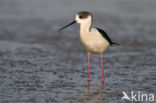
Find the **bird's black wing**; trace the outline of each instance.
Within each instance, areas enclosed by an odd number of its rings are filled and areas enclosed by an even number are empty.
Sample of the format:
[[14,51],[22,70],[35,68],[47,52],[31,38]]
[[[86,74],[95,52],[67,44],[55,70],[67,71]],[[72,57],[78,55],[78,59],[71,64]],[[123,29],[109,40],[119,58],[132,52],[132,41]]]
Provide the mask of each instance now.
[[106,33],[104,30],[97,28],[96,28],[107,41],[111,44],[112,44],[112,42],[110,38]]
[[110,44],[112,47],[113,44],[120,45],[117,43],[112,42],[110,38],[104,30],[97,28],[96,28],[101,34]]

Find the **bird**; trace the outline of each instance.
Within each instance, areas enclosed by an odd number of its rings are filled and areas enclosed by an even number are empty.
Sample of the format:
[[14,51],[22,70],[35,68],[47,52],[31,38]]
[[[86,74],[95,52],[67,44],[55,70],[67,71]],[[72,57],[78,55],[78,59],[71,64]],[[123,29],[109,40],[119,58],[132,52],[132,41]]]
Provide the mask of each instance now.
[[87,11],[81,11],[77,13],[75,17],[75,21],[74,19],[72,22],[65,26],[59,29],[59,31],[60,31],[72,25],[73,24],[77,23],[80,24],[80,41],[82,45],[86,51],[88,55],[88,81],[92,80],[90,78],[90,54],[100,54],[101,62],[101,72],[102,74],[101,81],[104,82],[104,78],[103,61],[103,55],[106,50],[111,46],[115,45],[119,45],[118,43],[112,42],[112,41],[105,31],[99,28],[96,28],[92,27],[92,21],[93,21],[92,19],[93,17],[91,13]]

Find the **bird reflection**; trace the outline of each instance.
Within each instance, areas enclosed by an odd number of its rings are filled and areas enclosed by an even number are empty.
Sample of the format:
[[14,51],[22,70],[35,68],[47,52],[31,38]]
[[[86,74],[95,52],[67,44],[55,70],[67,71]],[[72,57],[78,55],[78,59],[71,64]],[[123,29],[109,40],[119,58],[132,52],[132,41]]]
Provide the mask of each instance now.
[[[99,103],[103,103],[104,102],[103,99],[103,92],[104,82],[101,82],[101,87],[100,92],[98,96],[100,96],[97,98],[101,99],[99,101]],[[86,103],[89,103],[90,91],[90,81],[88,81],[88,86],[87,99]]]
[[103,92],[104,82],[101,81],[101,85],[100,98],[100,103],[103,103]]
[[88,91],[87,98],[87,102],[85,103],[88,103],[89,99],[90,91],[90,81],[88,81]]

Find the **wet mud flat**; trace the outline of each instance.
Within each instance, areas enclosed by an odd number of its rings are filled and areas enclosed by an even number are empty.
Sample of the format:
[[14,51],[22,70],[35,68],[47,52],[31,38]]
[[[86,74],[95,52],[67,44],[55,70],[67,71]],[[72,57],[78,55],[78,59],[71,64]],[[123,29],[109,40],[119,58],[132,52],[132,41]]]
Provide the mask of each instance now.
[[[16,4],[22,3],[17,1],[17,3],[12,2],[9,7],[14,11],[9,12],[1,7],[0,12],[0,23],[0,103],[130,103],[129,101],[121,100],[123,95],[121,91],[125,91],[129,96],[132,91],[156,95],[156,74],[155,70],[156,66],[156,34],[156,23],[155,19],[146,18],[131,17],[129,12],[134,12],[143,6],[138,7],[139,2],[135,3],[134,8],[129,6],[127,10],[121,8],[127,8],[122,5],[129,5],[129,2],[121,2],[124,4],[117,3],[121,9],[126,11],[129,16],[125,17],[122,15],[113,14],[106,12],[104,13],[100,12],[93,12],[95,16],[94,25],[105,30],[114,42],[120,43],[120,46],[110,47],[108,51],[104,55],[104,72],[105,80],[103,88],[101,82],[100,55],[91,55],[91,80],[89,85],[87,79],[87,55],[80,44],[79,37],[79,26],[75,25],[63,31],[56,31],[61,27],[70,22],[68,17],[58,19],[49,17],[48,19],[43,17],[30,15],[25,17],[29,12],[21,11],[15,7],[22,8]],[[38,7],[36,10],[40,14],[39,10],[40,6],[35,5],[35,1],[32,1],[34,6]],[[156,6],[149,6],[156,2],[149,2],[147,6],[151,8]],[[25,18],[19,18],[14,15],[21,15]],[[142,10],[142,14],[146,14],[146,10]],[[7,2],[3,1],[0,4],[5,4]],[[141,101],[140,103],[146,103],[145,101]],[[11,13],[15,14],[12,16],[9,14]],[[21,7],[25,8],[28,6],[23,6]],[[132,11],[128,11],[131,7]],[[142,5],[147,4],[142,2]],[[31,9],[33,6],[29,5]],[[25,5],[26,0],[23,5]],[[136,103],[140,102],[133,102]]]

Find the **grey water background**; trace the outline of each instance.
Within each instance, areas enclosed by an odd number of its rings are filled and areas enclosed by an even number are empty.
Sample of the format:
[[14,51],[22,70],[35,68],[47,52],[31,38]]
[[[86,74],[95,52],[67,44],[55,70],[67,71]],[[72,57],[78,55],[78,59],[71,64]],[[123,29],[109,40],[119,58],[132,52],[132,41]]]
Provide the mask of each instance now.
[[[126,91],[129,96],[131,91],[132,91],[156,95],[156,38],[156,0],[0,0],[0,103],[131,103],[125,100],[121,101],[122,95],[123,97],[122,91]],[[112,39],[112,40],[121,44],[120,46],[111,47],[104,55],[104,65],[105,81],[103,90],[101,90],[101,78],[100,59],[99,55],[91,55],[91,72],[90,93],[88,96],[87,65],[87,55],[81,46],[79,39],[79,25],[74,25],[61,32],[56,31],[73,20],[77,12],[82,10],[87,10],[92,12],[94,20],[93,26],[98,27],[105,30]],[[139,103],[145,103],[143,102],[136,102]]]

